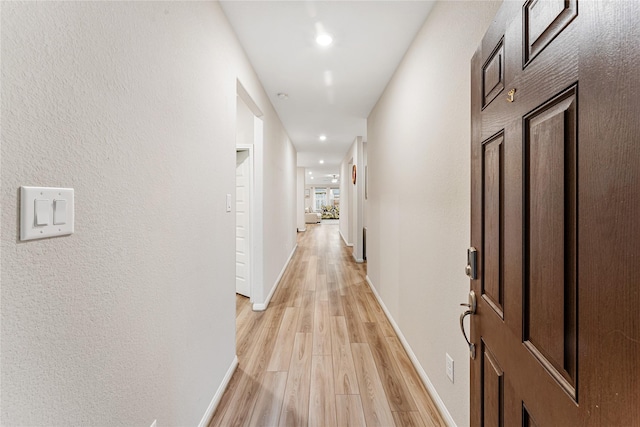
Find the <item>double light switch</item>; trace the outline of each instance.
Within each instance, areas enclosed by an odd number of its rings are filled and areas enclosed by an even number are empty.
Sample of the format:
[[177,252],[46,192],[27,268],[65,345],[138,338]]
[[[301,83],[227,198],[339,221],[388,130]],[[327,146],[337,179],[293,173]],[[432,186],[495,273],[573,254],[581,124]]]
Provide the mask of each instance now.
[[72,234],[74,230],[74,190],[69,188],[31,187],[22,186],[21,191],[21,225],[20,240],[27,240]]

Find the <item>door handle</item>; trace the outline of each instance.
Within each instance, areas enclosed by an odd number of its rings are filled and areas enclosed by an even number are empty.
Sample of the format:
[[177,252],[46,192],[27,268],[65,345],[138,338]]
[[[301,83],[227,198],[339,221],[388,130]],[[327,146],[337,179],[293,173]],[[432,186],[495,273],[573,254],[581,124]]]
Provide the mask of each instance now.
[[475,344],[470,342],[467,336],[464,326],[464,318],[468,315],[472,315],[476,313],[477,303],[475,292],[472,289],[469,293],[469,301],[466,305],[465,303],[460,304],[461,306],[468,307],[468,309],[460,315],[460,327],[464,338],[468,345],[471,359],[475,359]]

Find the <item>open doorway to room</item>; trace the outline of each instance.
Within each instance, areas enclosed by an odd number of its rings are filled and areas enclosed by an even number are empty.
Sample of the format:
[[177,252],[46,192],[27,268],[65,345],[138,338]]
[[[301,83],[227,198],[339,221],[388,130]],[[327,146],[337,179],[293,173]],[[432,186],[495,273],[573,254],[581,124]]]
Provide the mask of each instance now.
[[253,160],[250,149],[238,149],[236,153],[236,253],[236,293],[245,297],[251,297],[251,290],[252,250],[251,239],[252,235],[251,218],[251,205]]
[[236,182],[235,207],[236,225],[235,229],[236,243],[235,249],[236,255],[236,279],[237,311],[245,307],[249,308],[254,301],[254,297],[259,297],[259,288],[261,281],[260,270],[263,255],[261,250],[262,234],[261,186],[260,180],[255,178],[260,176],[260,165],[259,150],[263,142],[263,123],[261,119],[262,113],[241,84],[237,83],[236,116]]

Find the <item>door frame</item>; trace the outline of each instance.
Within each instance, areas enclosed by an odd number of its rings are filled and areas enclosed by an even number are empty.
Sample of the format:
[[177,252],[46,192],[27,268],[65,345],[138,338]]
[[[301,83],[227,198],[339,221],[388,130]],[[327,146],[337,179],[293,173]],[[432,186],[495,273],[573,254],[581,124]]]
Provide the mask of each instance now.
[[[254,301],[254,273],[255,267],[253,237],[255,227],[254,190],[255,185],[254,176],[254,148],[253,144],[236,144],[236,153],[245,151],[248,152],[249,170],[249,193],[248,197],[249,201],[249,224],[247,234],[249,262],[248,271],[249,293],[249,299],[252,304]],[[236,214],[236,226],[237,224],[237,212]],[[236,202],[237,204],[237,197],[235,197]]]

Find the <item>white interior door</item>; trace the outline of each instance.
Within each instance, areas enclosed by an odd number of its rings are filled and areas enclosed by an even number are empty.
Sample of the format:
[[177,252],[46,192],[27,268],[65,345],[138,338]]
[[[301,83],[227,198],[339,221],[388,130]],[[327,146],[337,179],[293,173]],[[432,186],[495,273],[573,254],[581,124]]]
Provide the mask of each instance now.
[[249,151],[237,151],[236,168],[236,292],[244,296],[250,297],[250,196],[250,162]]

